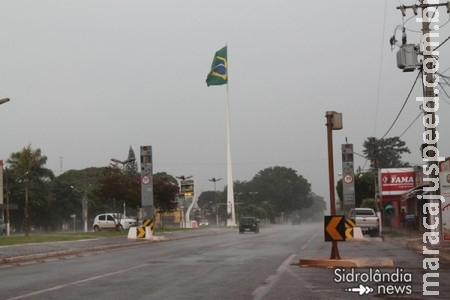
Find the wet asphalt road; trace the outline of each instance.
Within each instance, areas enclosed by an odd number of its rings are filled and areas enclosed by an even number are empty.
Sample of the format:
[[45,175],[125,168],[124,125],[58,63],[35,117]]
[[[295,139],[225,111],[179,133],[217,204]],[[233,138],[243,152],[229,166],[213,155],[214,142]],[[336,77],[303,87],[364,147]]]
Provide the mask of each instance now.
[[[234,230],[213,229],[167,234],[162,242],[131,240],[120,238],[9,247],[0,247],[0,257],[4,262],[0,267],[0,299],[179,299],[360,299],[369,298],[378,299],[391,298],[398,295],[379,295],[379,284],[365,283],[376,290],[362,298],[356,293],[343,290],[359,287],[359,282],[337,282],[332,269],[322,268],[302,268],[297,264],[301,258],[329,257],[331,245],[323,241],[323,229],[320,224],[303,224],[299,226],[278,226],[262,227],[261,233],[240,235]],[[421,255],[400,245],[384,242],[339,242],[340,256],[365,257],[390,257],[395,261],[395,267],[412,274],[413,281],[395,285],[407,289],[409,285],[413,293],[402,297],[408,299],[425,299],[421,294],[423,268]],[[450,274],[448,266],[441,265],[440,296],[433,299],[446,299],[449,292],[444,283],[448,282]],[[18,256],[31,257],[43,252],[59,254],[26,261],[17,260],[12,264],[4,261]],[[370,270],[361,268],[362,273]]]

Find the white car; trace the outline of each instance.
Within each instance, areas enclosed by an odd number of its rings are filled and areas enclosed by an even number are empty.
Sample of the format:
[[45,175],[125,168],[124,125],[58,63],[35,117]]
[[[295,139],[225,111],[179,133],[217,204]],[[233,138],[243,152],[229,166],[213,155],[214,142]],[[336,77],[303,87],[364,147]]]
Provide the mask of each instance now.
[[201,220],[199,224],[200,227],[208,227],[209,225],[209,224],[208,220]]
[[107,229],[118,230],[126,230],[133,226],[136,226],[137,222],[136,220],[119,213],[107,213],[103,214],[96,215],[93,225],[94,231],[98,231]]

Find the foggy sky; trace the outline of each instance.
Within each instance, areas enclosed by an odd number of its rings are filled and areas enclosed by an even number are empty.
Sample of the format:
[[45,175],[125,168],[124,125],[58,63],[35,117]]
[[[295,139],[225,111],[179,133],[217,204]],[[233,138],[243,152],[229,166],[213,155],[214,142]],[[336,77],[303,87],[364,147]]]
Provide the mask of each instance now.
[[[4,160],[30,143],[48,157],[47,166],[58,175],[67,170],[107,166],[112,158],[126,160],[130,145],[138,157],[140,145],[152,145],[154,172],[166,172],[174,176],[193,175],[199,192],[213,189],[212,177],[223,178],[216,186],[221,191],[226,184],[226,86],[206,86],[205,80],[215,52],[228,45],[231,145],[234,180],[248,181],[259,171],[268,167],[282,166],[294,169],[311,183],[313,192],[328,199],[328,180],[325,111],[343,112],[344,130],[333,132],[336,181],[341,170],[340,149],[346,138],[361,155],[363,141],[370,136],[382,137],[395,119],[418,72],[404,73],[395,65],[397,48],[392,51],[388,41],[396,28],[413,15],[410,10],[404,19],[397,7],[402,1],[353,0],[337,1],[255,1],[168,0],[152,1],[88,0],[82,1],[0,1],[0,98],[9,97],[11,101],[0,106],[0,159]],[[387,137],[400,135],[420,112],[416,98],[422,94],[418,83],[397,123]],[[449,100],[442,98],[439,112],[440,156],[450,155],[449,131],[450,127]],[[420,119],[401,137],[413,153],[404,160],[420,165],[419,147],[422,142],[423,125]],[[413,18],[406,23],[408,42],[418,44],[420,24]],[[440,72],[449,67],[450,42],[440,48]],[[439,29],[441,42],[450,35],[450,24]],[[370,168],[364,159],[355,156],[355,168]],[[441,8],[441,25],[448,21],[449,15]],[[403,1],[408,6],[415,1]]]

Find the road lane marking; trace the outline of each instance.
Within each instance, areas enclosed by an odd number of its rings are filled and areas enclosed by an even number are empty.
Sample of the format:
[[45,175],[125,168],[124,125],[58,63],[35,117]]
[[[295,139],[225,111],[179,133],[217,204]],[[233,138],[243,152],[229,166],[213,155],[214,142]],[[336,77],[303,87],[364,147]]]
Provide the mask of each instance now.
[[313,240],[323,231],[317,231],[301,248],[302,251],[306,250],[307,246],[308,247],[312,240]]
[[[289,267],[292,263],[293,259],[298,255],[296,254],[292,254],[277,268],[276,272],[268,277],[264,280],[263,285],[261,285],[252,292],[253,300],[259,300],[263,298],[275,285],[279,281],[281,277],[286,271],[290,271]],[[304,251],[309,245],[322,231],[318,231],[301,247],[300,251]]]
[[20,295],[5,299],[6,300],[16,300],[29,298],[34,296],[61,289],[68,287],[73,286],[84,283],[97,280],[127,272],[141,268],[150,266],[148,265],[150,264],[144,264],[140,265],[117,271],[107,273],[100,275],[95,276],[80,280],[71,282],[40,290],[21,295]]
[[261,285],[252,292],[253,298],[254,300],[258,300],[263,299],[263,298],[270,290],[280,279],[283,274],[288,270],[288,267],[291,263],[296,254],[291,254],[277,269],[275,273],[271,275],[264,280],[263,285]]

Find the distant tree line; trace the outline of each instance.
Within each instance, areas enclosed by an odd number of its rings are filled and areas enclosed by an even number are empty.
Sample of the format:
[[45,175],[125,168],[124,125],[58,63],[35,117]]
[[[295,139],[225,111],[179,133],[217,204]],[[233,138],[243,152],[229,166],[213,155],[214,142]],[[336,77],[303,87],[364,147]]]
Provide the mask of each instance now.
[[[62,230],[64,225],[71,224],[73,214],[80,220],[81,216],[83,196],[88,198],[89,224],[97,214],[107,212],[122,212],[126,210],[129,215],[135,216],[141,203],[141,192],[140,175],[134,152],[131,147],[127,159],[130,163],[122,165],[115,163],[100,168],[94,167],[78,170],[70,170],[58,176],[54,175],[52,171],[46,168],[47,157],[41,153],[41,149],[34,149],[29,145],[18,152],[12,153],[6,164],[4,180],[5,195],[11,205],[10,214],[11,228],[18,232],[24,232],[27,236],[31,230]],[[274,221],[281,213],[288,218],[291,214],[297,218],[310,217],[316,214],[321,215],[326,206],[323,198],[312,193],[310,186],[306,179],[296,173],[293,169],[278,166],[265,169],[257,173],[252,180],[242,182],[238,181],[234,184],[236,208],[238,215],[252,215]],[[180,202],[180,191],[177,180],[169,174],[164,172],[154,174],[153,180],[155,209],[159,211],[173,211]],[[226,195],[227,191],[226,186],[223,191],[218,191],[216,196],[213,191],[203,192],[198,198],[198,209],[213,213],[217,211],[226,220]]]
[[[302,176],[297,174],[295,170],[285,167],[278,166],[267,168],[258,172],[250,181],[238,181],[234,183],[234,193],[235,209],[237,217],[244,216],[254,216],[263,219],[267,219],[271,222],[275,222],[277,217],[283,216],[285,220],[294,219],[308,219],[321,217],[326,208],[326,204],[323,198],[311,192],[311,187],[307,180]],[[198,199],[198,204],[200,208],[210,214],[210,218],[214,220],[214,215],[218,213],[221,220],[225,220],[229,217],[227,214],[227,187],[222,191],[217,191],[216,196],[214,191],[203,192]]]

